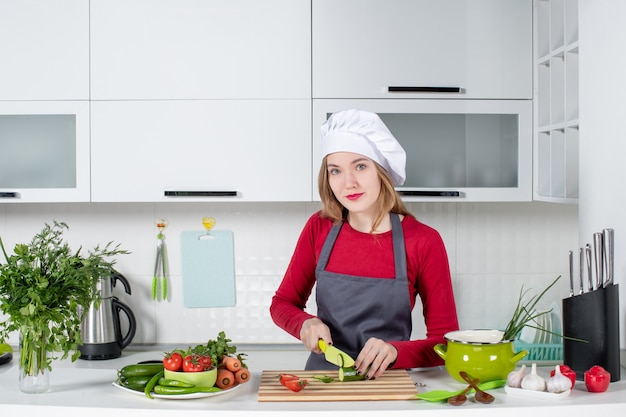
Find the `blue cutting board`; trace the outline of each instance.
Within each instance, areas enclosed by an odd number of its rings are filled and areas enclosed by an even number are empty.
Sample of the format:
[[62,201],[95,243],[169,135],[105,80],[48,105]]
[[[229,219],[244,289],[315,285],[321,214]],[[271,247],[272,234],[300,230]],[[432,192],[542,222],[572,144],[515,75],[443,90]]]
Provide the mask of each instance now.
[[184,305],[189,308],[226,307],[235,306],[236,302],[234,256],[234,241],[233,232],[229,230],[211,230],[209,234],[205,231],[182,231],[181,236],[182,266],[182,273]]

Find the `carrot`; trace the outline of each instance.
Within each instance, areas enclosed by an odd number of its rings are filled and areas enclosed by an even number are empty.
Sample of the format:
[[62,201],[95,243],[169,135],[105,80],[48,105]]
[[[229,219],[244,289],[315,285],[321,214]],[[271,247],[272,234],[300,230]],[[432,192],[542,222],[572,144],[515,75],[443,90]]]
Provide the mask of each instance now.
[[229,356],[223,356],[222,361],[224,367],[234,373],[235,372],[242,368],[241,363],[241,362],[237,357]]
[[245,383],[249,381],[250,377],[250,372],[247,368],[242,368],[240,369],[234,373],[235,379],[237,383]]
[[217,377],[216,384],[219,388],[223,389],[227,389],[233,387],[236,381],[235,378],[234,373],[225,368],[218,368],[217,373]]

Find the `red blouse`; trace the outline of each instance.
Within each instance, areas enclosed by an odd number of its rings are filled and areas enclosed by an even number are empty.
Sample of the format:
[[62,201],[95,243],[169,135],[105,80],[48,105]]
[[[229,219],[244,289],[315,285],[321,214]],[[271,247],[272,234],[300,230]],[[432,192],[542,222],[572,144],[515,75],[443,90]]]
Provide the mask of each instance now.
[[[459,328],[447,254],[443,241],[436,230],[418,221],[413,216],[405,216],[402,223],[405,240],[410,299],[412,309],[418,294],[421,298],[426,327],[426,339],[403,341],[389,341],[398,350],[398,356],[393,368],[412,368],[442,365],[443,361],[432,349],[438,343],[444,343],[443,334]],[[318,212],[311,216],[303,228],[284,278],[272,299],[270,313],[275,324],[299,340],[302,322],[314,316],[304,310],[315,283],[315,269],[324,241],[332,226],[331,220],[321,218]],[[393,256],[392,232],[374,235],[354,230],[345,222],[332,250],[327,267],[327,271],[373,278],[393,279],[395,275]]]

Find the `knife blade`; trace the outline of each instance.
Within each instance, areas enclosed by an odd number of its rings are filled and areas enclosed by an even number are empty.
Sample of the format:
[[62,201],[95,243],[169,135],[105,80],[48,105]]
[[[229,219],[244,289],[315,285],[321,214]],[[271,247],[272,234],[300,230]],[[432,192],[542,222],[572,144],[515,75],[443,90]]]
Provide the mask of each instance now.
[[583,294],[584,290],[583,288],[584,274],[585,257],[583,248],[579,248],[579,290],[578,295]]
[[337,348],[331,345],[329,345],[322,339],[318,339],[318,345],[320,349],[324,354],[327,361],[339,367],[352,367],[355,362],[349,355]]
[[569,295],[571,298],[574,294],[574,276],[573,255],[573,251],[569,250],[568,254],[569,258],[569,270],[570,286],[570,290]]
[[604,260],[603,235],[600,231],[593,234],[594,251],[594,255],[596,270],[596,280],[594,288],[595,289],[602,287],[604,279],[604,266],[603,268]]
[[603,284],[604,287],[613,284],[614,272],[614,229],[608,228],[603,230],[604,250],[605,264],[606,274],[606,278]]
[[590,244],[586,244],[585,250],[586,254],[587,273],[588,287],[587,292],[589,292],[593,290],[593,286],[592,261],[591,248]]

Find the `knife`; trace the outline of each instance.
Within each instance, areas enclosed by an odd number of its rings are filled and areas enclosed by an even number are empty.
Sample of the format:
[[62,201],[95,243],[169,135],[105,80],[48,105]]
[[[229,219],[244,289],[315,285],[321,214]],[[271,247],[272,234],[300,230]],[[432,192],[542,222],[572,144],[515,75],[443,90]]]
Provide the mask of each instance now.
[[596,282],[594,288],[595,289],[602,287],[604,279],[604,256],[603,239],[603,235],[600,231],[593,234],[594,251],[594,255],[596,270]]
[[570,294],[569,292],[570,297],[574,295],[574,276],[573,255],[573,251],[569,250],[568,254],[569,258],[569,268],[570,288]]
[[584,278],[583,280],[584,270],[584,263],[585,261],[584,250],[583,248],[579,248],[579,290],[578,294],[580,295],[584,292],[583,288],[583,284]]
[[606,278],[602,286],[606,287],[613,284],[614,272],[614,230],[609,228],[603,230],[604,250]]
[[588,288],[587,292],[593,291],[592,272],[591,249],[590,244],[586,244],[585,250],[586,252],[587,275],[588,281]]
[[349,355],[337,348],[331,345],[329,345],[322,339],[318,339],[318,345],[320,349],[324,354],[327,361],[341,368],[348,367],[352,367],[355,362]]

